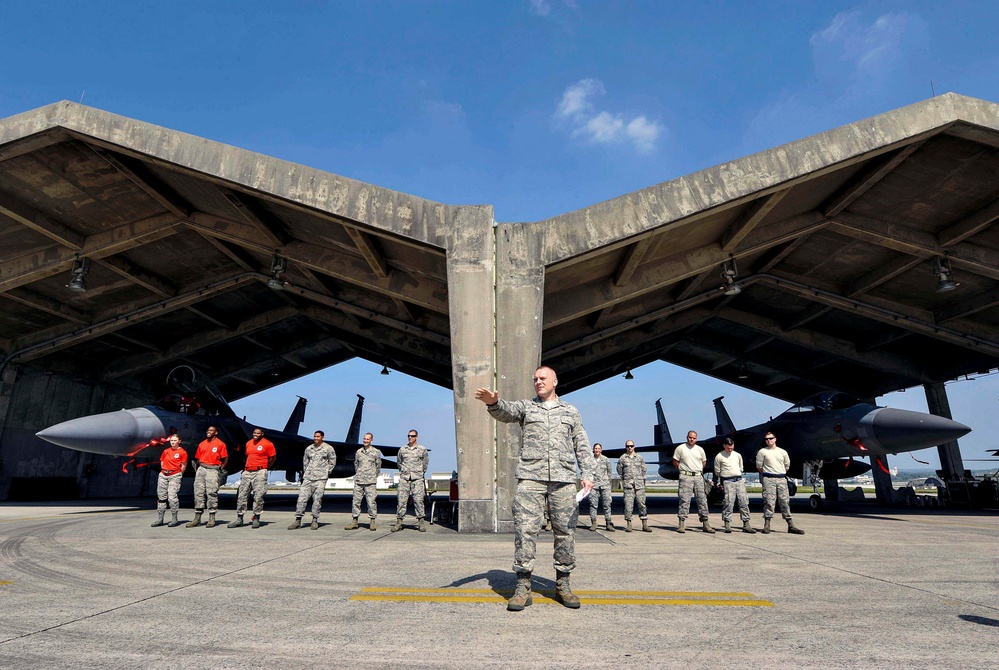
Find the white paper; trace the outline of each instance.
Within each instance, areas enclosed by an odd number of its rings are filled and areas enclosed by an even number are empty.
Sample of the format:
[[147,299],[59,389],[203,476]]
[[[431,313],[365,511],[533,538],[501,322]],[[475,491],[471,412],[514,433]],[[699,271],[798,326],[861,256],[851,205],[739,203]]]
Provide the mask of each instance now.
[[585,489],[581,489],[577,492],[576,497],[576,502],[578,503],[582,501],[586,496],[587,494]]

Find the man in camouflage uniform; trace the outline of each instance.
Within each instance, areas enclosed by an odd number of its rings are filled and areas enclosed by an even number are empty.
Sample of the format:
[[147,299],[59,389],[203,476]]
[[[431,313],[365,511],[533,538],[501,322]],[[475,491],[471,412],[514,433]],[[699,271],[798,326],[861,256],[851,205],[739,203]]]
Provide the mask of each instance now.
[[247,442],[245,448],[246,457],[237,492],[237,518],[228,524],[229,529],[244,526],[243,518],[248,504],[248,498],[251,488],[253,495],[253,512],[251,528],[256,529],[261,526],[260,517],[262,513],[264,497],[267,491],[269,472],[272,468],[276,459],[276,450],[272,442],[264,437],[264,431],[260,428],[255,428],[252,433],[252,439]]
[[646,476],[646,465],[643,457],[635,452],[635,443],[631,440],[627,440],[625,446],[627,452],[618,459],[617,471],[622,480],[624,495],[624,509],[626,524],[625,532],[632,532],[632,514],[636,501],[643,532],[651,532],[648,522],[646,502],[645,480]]
[[228,460],[227,448],[223,441],[217,437],[218,432],[216,426],[209,426],[206,431],[206,440],[202,441],[197,448],[193,463],[196,472],[194,486],[195,510],[195,517],[186,527],[199,527],[202,515],[207,506],[209,517],[207,527],[212,528],[216,526],[216,516],[218,508],[218,491],[220,487],[220,476],[227,464]]
[[697,445],[697,433],[689,430],[686,443],[675,447],[672,463],[679,471],[679,485],[678,490],[679,506],[678,515],[679,521],[677,533],[685,533],[685,522],[688,517],[691,497],[696,495],[699,518],[705,533],[715,533],[709,522],[709,513],[703,474],[703,469],[707,462],[706,454],[701,446]]
[[324,432],[320,430],[314,433],[314,443],[305,449],[303,460],[303,467],[298,496],[295,519],[288,529],[293,530],[300,527],[309,499],[312,498],[312,521],[310,526],[311,530],[318,530],[322,501],[327,481],[336,463],[336,455],[333,447],[324,441]]
[[362,447],[356,451],[354,462],[355,470],[352,511],[352,521],[344,528],[348,530],[358,528],[358,519],[360,515],[362,497],[367,503],[369,518],[369,530],[376,531],[377,504],[376,500],[377,494],[376,484],[380,471],[382,456],[381,451],[372,446],[373,436],[370,432],[364,434]]
[[549,508],[554,538],[554,565],[557,577],[555,599],[567,607],[578,608],[581,600],[570,589],[570,573],[575,567],[573,526],[578,515],[576,479],[578,464],[584,496],[592,490],[594,464],[588,439],[578,409],[559,399],[554,390],[558,382],[555,372],[545,365],[535,369],[533,381],[537,397],[528,400],[508,401],[499,398],[499,394],[486,388],[478,388],[473,395],[485,404],[491,417],[505,423],[519,423],[522,430],[521,452],[516,472],[518,483],[513,506],[515,526],[515,551],[513,568],[517,576],[517,588],[506,608],[511,611],[519,611],[532,604],[531,580],[536,554],[536,538],[543,522],[545,505]]
[[748,498],[743,470],[743,460],[740,453],[734,451],[734,441],[729,436],[723,439],[723,450],[716,455],[713,466],[715,481],[723,486],[724,492],[724,505],[722,515],[725,533],[731,533],[731,520],[734,505],[737,499],[741,518],[743,524],[743,532],[753,534],[757,532],[750,526],[750,518]]
[[589,495],[590,531],[596,531],[598,508],[601,499],[603,503],[606,530],[612,533],[615,529],[612,521],[611,512],[612,497],[611,486],[612,473],[610,459],[602,455],[602,445],[596,442],[593,446],[593,452],[595,464],[594,485]]
[[425,511],[426,483],[425,478],[429,463],[429,452],[423,445],[417,443],[418,433],[414,428],[408,432],[408,442],[406,446],[400,448],[397,458],[400,479],[398,488],[397,517],[396,524],[391,528],[391,532],[396,532],[402,529],[403,521],[410,496],[413,500],[414,513],[418,520],[418,531],[426,532]]
[[789,507],[789,494],[786,473],[790,466],[790,458],[786,451],[777,446],[776,438],[772,432],[767,432],[765,436],[765,447],[757,451],[756,464],[763,485],[764,507],[764,526],[763,533],[768,535],[771,531],[771,521],[775,508],[775,502],[779,504],[782,515],[788,526],[788,533],[802,535],[804,531],[796,527],[793,522]]

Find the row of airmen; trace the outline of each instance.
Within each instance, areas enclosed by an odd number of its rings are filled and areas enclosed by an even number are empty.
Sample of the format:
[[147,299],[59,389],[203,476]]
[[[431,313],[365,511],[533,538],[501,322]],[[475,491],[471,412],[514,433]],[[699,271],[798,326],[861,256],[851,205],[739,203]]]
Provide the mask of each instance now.
[[[207,528],[216,526],[220,474],[228,463],[228,451],[215,426],[208,426],[205,439],[198,446],[192,462],[196,472],[194,484],[195,516],[186,526],[190,528],[201,525],[203,513],[208,512]],[[231,528],[242,527],[251,491],[253,496],[252,528],[259,528],[269,473],[276,458],[276,450],[261,428],[255,428],[246,446],[246,457],[237,492],[237,518],[227,525]],[[288,530],[300,529],[310,498],[312,519],[310,529],[317,530],[326,483],[336,464],[335,449],[324,441],[324,431],[315,431],[312,445],[305,448],[295,519]],[[418,431],[409,430],[407,444],[399,449],[397,462],[400,475],[396,524],[390,529],[394,532],[401,530],[408,503],[411,497],[420,532],[425,532],[425,478],[429,463],[429,452],[418,440]],[[151,526],[179,526],[179,492],[183,474],[188,466],[188,456],[180,437],[174,433],[160,457],[160,471],[157,482],[157,518]],[[370,530],[376,530],[376,483],[381,469],[382,453],[372,445],[373,435],[366,432],[354,458],[355,470],[351,522],[345,529],[357,529],[362,500],[367,502]],[[165,524],[165,515],[169,506],[173,520]]]
[[[716,533],[710,524],[703,471],[707,463],[707,455],[697,441],[697,433],[689,430],[685,443],[678,445],[674,451],[672,462],[679,472],[677,533],[685,533],[692,496],[696,499],[699,517],[704,533]],[[756,463],[763,485],[764,509],[764,534],[771,533],[771,521],[777,506],[787,524],[788,533],[802,535],[804,531],[795,526],[790,510],[787,480],[790,458],[786,451],[778,447],[773,432],[765,435],[765,446],[757,452]],[[715,457],[713,467],[715,485],[724,490],[723,522],[725,533],[731,533],[734,505],[738,503],[743,533],[756,533],[751,525],[743,458],[735,449],[732,438],[723,438],[723,449]],[[626,452],[618,459],[616,470],[622,481],[626,532],[632,532],[633,510],[636,502],[643,532],[649,532],[645,487],[646,465],[642,456],[635,452],[635,443],[628,439],[625,444]],[[611,460],[602,454],[602,445],[594,443],[593,453],[596,464],[593,487],[589,495],[590,531],[596,531],[599,506],[603,505],[606,531],[615,531],[611,515]]]

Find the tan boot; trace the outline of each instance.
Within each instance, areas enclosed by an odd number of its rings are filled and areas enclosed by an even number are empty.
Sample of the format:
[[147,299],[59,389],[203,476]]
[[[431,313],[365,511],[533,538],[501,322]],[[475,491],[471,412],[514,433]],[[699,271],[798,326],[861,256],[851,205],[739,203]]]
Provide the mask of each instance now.
[[317,530],[319,529],[319,525],[318,518],[314,517],[313,518],[310,527],[311,530]]
[[652,531],[648,524],[648,520],[646,519],[642,519],[642,531],[644,532],[651,533]]
[[680,519],[678,525],[677,532],[683,534],[681,533],[685,533],[685,521],[684,519]]
[[345,530],[358,529],[359,527],[358,523],[358,519],[357,517],[353,517],[351,522],[344,528]]
[[713,534],[716,532],[710,525],[709,521],[706,518],[702,523],[702,530],[706,533]]
[[427,530],[426,523],[425,519],[421,518],[419,521],[418,526],[418,531],[421,532],[426,532]]
[[628,533],[632,532],[632,520],[628,519],[630,520],[626,520],[626,525],[625,532],[629,532]]
[[186,525],[187,528],[191,528],[199,526],[201,522],[202,516],[202,512],[196,511],[194,519],[187,524]]
[[754,534],[756,533],[755,529],[752,528],[749,521],[744,521],[742,531],[745,533]]
[[575,609],[580,607],[580,602],[579,597],[572,592],[570,586],[570,572],[557,571],[556,590],[554,595],[554,599],[562,604],[566,607]]
[[297,529],[301,527],[301,517],[296,517],[292,524],[288,525],[288,530],[293,530]]
[[180,525],[180,521],[178,519],[178,512],[174,511],[175,512],[171,512],[172,517],[170,522],[167,526],[172,528]]
[[771,521],[770,517],[765,519],[764,527],[762,531],[763,534],[767,534],[771,533]]
[[787,520],[788,528],[788,534],[804,535],[804,531],[799,528],[795,526],[792,520]]
[[514,594],[509,600],[507,604],[508,611],[521,611],[526,607],[532,605],[533,601],[531,593],[531,573],[518,573],[517,578],[517,586]]
[[259,515],[254,515],[252,519],[252,521],[251,528],[256,529],[260,527],[261,523]]
[[616,528],[615,527],[612,520],[610,518],[606,518],[605,523],[605,527],[607,532],[615,532]]
[[596,531],[597,529],[597,521],[595,517],[591,517],[591,521],[589,530],[592,531]]
[[376,520],[372,517],[369,524],[369,530],[373,531],[377,530],[376,524]]
[[216,513],[210,513],[208,522],[206,525],[207,528],[214,528],[216,525]]
[[403,526],[403,518],[397,517],[396,523],[390,528],[390,532],[397,532],[402,530]]
[[731,521],[729,520],[725,520],[724,523],[724,532],[727,533],[731,533]]
[[243,515],[238,515],[236,519],[228,524],[228,528],[236,528],[244,525]]
[[151,527],[158,527],[164,525],[164,518],[165,512],[161,511],[158,511],[158,516],[156,521],[151,524]]

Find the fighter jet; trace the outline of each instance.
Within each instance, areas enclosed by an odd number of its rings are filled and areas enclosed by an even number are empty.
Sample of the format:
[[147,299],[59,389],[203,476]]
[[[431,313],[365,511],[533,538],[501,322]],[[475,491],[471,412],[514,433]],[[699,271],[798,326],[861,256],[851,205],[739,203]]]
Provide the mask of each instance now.
[[[230,473],[240,471],[245,460],[245,445],[256,426],[237,416],[216,388],[211,385],[203,385],[193,391],[182,390],[168,394],[152,405],[81,417],[60,423],[36,433],[37,437],[59,446],[79,451],[127,458],[123,470],[131,463],[144,464],[158,459],[170,436],[175,433],[181,437],[191,457],[199,442],[204,439],[208,426],[215,426],[228,449],[229,457],[227,469]],[[304,418],[307,400],[300,396],[284,428],[280,431],[264,428],[266,438],[275,444],[277,455],[274,470],[285,470],[287,481],[295,481],[301,470],[304,450],[313,440],[297,435]],[[358,401],[344,442],[325,440],[336,450],[337,462],[331,477],[348,477],[354,474],[353,459],[358,446],[364,398],[357,394]],[[383,455],[397,456],[399,447],[378,446]],[[383,458],[383,468],[396,469],[396,463]]]
[[[801,480],[807,485],[816,486],[821,480],[851,478],[870,470],[872,465],[856,459],[866,457],[886,471],[883,456],[931,447],[956,439],[970,432],[970,428],[958,422],[934,415],[873,405],[843,392],[827,391],[808,397],[769,421],[741,430],[737,429],[719,397],[714,400],[717,424],[714,437],[698,441],[707,454],[706,472],[712,472],[714,456],[722,449],[721,439],[732,436],[737,451],[743,455],[747,472],[755,472],[755,454],[762,447],[764,434],[771,432],[776,436],[778,445],[787,451],[791,459],[790,477]],[[658,474],[665,479],[678,479],[679,473],[672,463],[672,454],[677,445],[670,436],[660,399],[656,401],[658,423],[654,428],[654,445],[637,447],[636,451],[658,451]],[[603,452],[609,457],[619,457],[624,449],[608,449]]]

